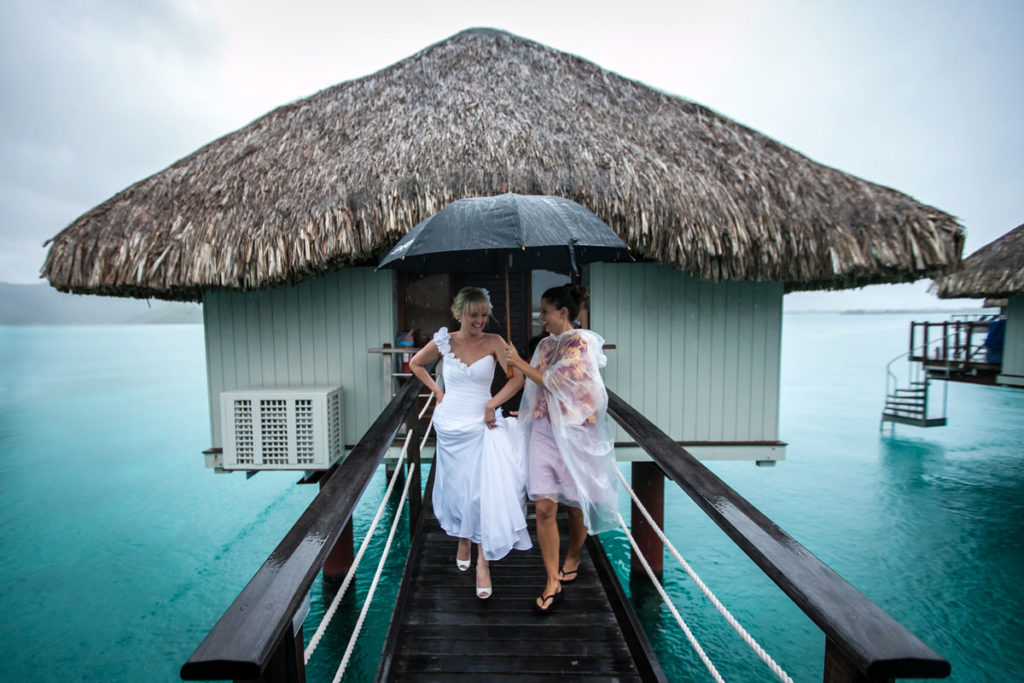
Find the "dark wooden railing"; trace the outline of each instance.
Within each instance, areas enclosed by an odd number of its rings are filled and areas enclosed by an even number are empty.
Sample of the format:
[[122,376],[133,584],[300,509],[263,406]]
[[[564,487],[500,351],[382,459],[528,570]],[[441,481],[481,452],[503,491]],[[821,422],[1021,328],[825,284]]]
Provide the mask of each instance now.
[[955,320],[938,322],[910,322],[909,355],[911,361],[941,363],[986,363],[984,342],[991,320]]
[[[422,385],[418,379],[411,378],[387,406],[360,441],[333,473],[315,498],[181,669],[181,678],[188,680],[304,681],[302,625],[293,623],[317,574],[351,516],[367,485],[394,441],[402,421],[414,422],[417,394]],[[418,452],[415,441],[409,446],[410,475],[418,477]],[[416,511],[420,487],[415,479],[411,488],[416,491],[411,508]]]
[[742,549],[826,635],[824,681],[834,683],[887,681],[896,678],[944,678],[951,672],[950,664],[786,533],[667,435],[614,393],[609,392],[609,412],[661,469],[671,479]]
[[[658,465],[825,633],[825,683],[864,683],[902,678],[939,678],[949,676],[951,665],[771,521],[679,445],[611,391],[609,412]],[[302,515],[180,670],[185,680],[304,681],[302,618],[298,613],[319,570],[338,539],[371,478],[391,446],[402,423],[413,424],[420,382],[412,377],[403,387],[333,474]],[[409,452],[412,487],[419,494],[418,448],[412,442]]]

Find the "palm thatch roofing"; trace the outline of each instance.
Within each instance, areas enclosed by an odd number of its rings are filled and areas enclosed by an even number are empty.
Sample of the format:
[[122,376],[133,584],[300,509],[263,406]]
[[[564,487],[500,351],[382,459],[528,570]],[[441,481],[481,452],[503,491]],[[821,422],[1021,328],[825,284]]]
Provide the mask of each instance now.
[[933,284],[939,298],[977,298],[984,297],[1003,298],[1024,293],[1024,223],[999,238],[978,249],[963,261],[962,266],[958,271],[936,279]]
[[83,293],[196,300],[211,288],[255,289],[299,281],[316,273],[352,264],[372,264],[413,226],[455,199],[504,193],[561,195],[583,204],[607,222],[641,258],[666,263],[706,280],[782,280],[790,290],[856,287],[873,283],[909,281],[945,272],[958,264],[964,235],[955,218],[906,195],[818,164],[781,144],[700,105],[624,78],[577,57],[498,30],[471,28],[370,76],[342,83],[275,110],[131,186],[83,215],[54,238],[41,272],[58,289]]

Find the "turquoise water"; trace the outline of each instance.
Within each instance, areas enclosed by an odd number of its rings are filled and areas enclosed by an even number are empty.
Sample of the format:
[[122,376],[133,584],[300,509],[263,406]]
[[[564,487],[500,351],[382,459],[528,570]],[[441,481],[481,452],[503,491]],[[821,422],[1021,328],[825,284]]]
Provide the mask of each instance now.
[[[295,485],[297,474],[216,475],[202,466],[201,451],[209,445],[202,329],[197,326],[0,328],[0,615],[0,681],[175,681],[180,666],[317,492],[315,487]],[[953,663],[953,681],[1013,680],[1024,665],[1021,580],[1024,576],[1024,391],[959,385],[949,387],[949,426],[926,431],[898,425],[894,436],[878,434],[886,361],[905,350],[908,316],[786,315],[784,319],[781,436],[788,443],[787,460],[770,469],[746,463],[710,463],[713,470],[803,544]],[[824,637],[674,485],[666,487],[668,532],[684,556],[747,628],[797,681],[820,680]],[[671,596],[727,681],[774,680],[716,614],[670,557],[664,575]],[[672,680],[709,680],[668,612],[643,584],[629,586],[665,669]],[[396,556],[391,558],[345,681],[372,680],[408,535],[403,519]],[[358,575],[355,591],[311,662],[308,681],[330,680],[370,581],[383,539]],[[356,515],[356,536],[362,537],[387,484],[379,472]],[[626,582],[628,559],[624,537],[613,532],[601,537]],[[312,590],[307,639],[332,596],[318,581]]]

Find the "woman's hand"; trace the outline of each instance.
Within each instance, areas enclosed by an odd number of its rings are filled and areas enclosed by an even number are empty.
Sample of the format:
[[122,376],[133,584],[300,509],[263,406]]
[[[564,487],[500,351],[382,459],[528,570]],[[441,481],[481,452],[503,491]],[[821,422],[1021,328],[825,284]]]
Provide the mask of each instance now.
[[516,367],[523,362],[514,344],[508,343],[505,348],[505,354],[507,362],[511,365]]
[[486,425],[488,429],[494,429],[496,426],[495,409],[489,406],[485,405],[484,412],[484,420]]
[[437,405],[440,405],[444,397],[445,393],[443,390],[438,389],[438,390],[434,392],[435,397]]

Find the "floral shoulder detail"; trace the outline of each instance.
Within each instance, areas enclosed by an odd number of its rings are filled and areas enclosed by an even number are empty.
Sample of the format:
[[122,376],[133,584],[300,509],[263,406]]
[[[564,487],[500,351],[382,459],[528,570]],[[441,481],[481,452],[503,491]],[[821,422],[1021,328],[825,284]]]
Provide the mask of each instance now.
[[433,336],[433,340],[442,356],[446,356],[451,353],[450,342],[450,335],[447,327],[441,327]]

